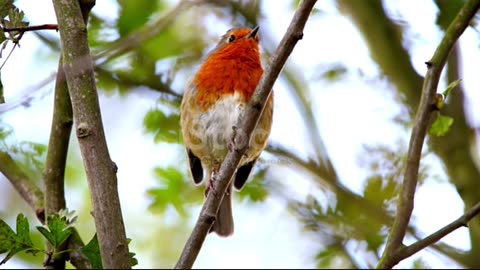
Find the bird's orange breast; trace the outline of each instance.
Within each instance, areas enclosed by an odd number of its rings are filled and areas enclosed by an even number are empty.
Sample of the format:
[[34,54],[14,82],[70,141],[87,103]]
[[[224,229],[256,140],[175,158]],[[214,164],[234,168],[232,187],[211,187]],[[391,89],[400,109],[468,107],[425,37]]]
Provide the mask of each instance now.
[[248,102],[254,92],[263,72],[261,64],[258,46],[253,40],[247,40],[234,44],[228,45],[218,51],[213,53],[207,58],[194,78],[193,83],[197,90],[197,105],[204,111],[211,107],[216,101],[227,95],[232,95],[236,92],[240,93],[244,100],[244,102]]

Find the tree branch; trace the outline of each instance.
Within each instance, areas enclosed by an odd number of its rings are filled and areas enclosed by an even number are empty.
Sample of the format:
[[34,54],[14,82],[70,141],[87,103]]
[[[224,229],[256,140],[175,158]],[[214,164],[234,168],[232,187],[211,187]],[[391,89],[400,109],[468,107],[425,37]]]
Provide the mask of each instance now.
[[[73,122],[73,116],[70,98],[68,94],[68,88],[62,66],[62,57],[60,57],[55,88],[54,110],[48,148],[44,173],[45,193],[45,207],[46,217],[66,208],[64,188],[64,176],[70,135]],[[58,258],[51,258],[51,260],[46,262],[48,268],[58,269],[65,268],[65,254],[61,254]]]
[[79,250],[84,247],[84,243],[75,227],[71,235],[68,240],[67,247],[67,249],[72,250],[69,254],[69,258],[72,265],[73,265],[77,268],[75,269],[92,269],[92,265],[89,259]]
[[96,66],[100,66],[117,57],[122,55],[131,50],[139,46],[148,40],[155,37],[173,23],[174,23],[176,18],[184,11],[196,4],[203,2],[202,0],[193,0],[187,1],[183,0],[178,3],[178,5],[169,12],[160,18],[151,25],[147,27],[131,33],[115,42],[105,50],[93,56]]
[[3,30],[5,32],[10,32],[17,31],[22,33],[30,31],[47,30],[54,30],[58,31],[58,25],[56,24],[44,24],[42,25],[31,26],[23,27],[16,27],[8,28],[4,27]]
[[409,257],[414,254],[430,245],[431,245],[438,241],[445,236],[457,229],[463,226],[468,227],[468,222],[480,213],[480,201],[471,209],[466,213],[454,221],[425,238],[414,243],[407,247],[402,248],[395,254],[398,261],[402,260]]
[[[250,136],[256,125],[276,79],[297,42],[303,37],[303,29],[316,1],[317,0],[302,0],[292,20],[292,21],[278,47],[276,52],[272,57],[256,89],[255,93],[247,105],[244,117],[239,120],[233,141],[238,141],[246,139],[249,141]],[[218,191],[216,197],[213,192],[209,192],[193,231],[184,248],[175,268],[180,269],[191,268],[215,219],[219,206],[224,194],[239,163],[249,144],[243,144],[240,146],[235,144],[235,149],[229,151],[218,173],[215,189]]]
[[[384,209],[380,209],[364,198],[354,193],[341,184],[337,179],[335,170],[327,170],[322,166],[320,166],[313,161],[305,161],[282,147],[269,145],[266,150],[278,158],[284,158],[292,162],[300,169],[310,174],[316,178],[315,182],[322,186],[326,186],[337,195],[337,200],[346,202],[350,205],[354,205],[359,209],[360,209],[371,218],[387,226],[391,226],[394,218],[387,214]],[[445,244],[435,245],[431,246],[431,248],[447,257],[448,257],[461,263],[465,262],[465,254]],[[408,231],[411,236],[418,240],[421,239],[418,234],[413,228],[409,228]]]
[[44,198],[43,192],[39,188],[22,170],[15,162],[9,154],[0,150],[0,171],[10,182],[21,196],[34,211],[37,217],[42,223],[45,221]]
[[429,124],[432,113],[434,109],[433,104],[441,72],[451,49],[457,40],[466,28],[480,6],[480,0],[470,0],[464,6],[447,30],[443,39],[437,48],[431,60],[427,62],[428,70],[424,81],[420,103],[411,136],[407,159],[407,164],[399,199],[397,205],[397,213],[391,230],[388,239],[387,246],[377,267],[382,269],[391,268],[399,262],[396,258],[396,254],[403,246],[402,242],[406,233],[413,208],[414,195],[418,178],[418,171],[423,144]]
[[[56,80],[54,102],[54,110],[50,135],[44,175],[45,191],[45,208],[46,216],[54,214],[61,210],[66,208],[66,203],[64,189],[65,180],[64,178],[69,144],[73,120],[73,112],[67,84],[63,67],[63,57],[61,56],[59,60],[58,69]],[[46,263],[46,268],[61,269],[65,269],[65,263],[68,258],[66,253],[61,253],[58,257],[54,257]],[[73,265],[80,269],[90,264],[88,259],[77,251],[73,251],[68,254],[71,258]],[[70,238],[63,248],[57,250],[58,252],[67,248],[74,250],[72,247],[81,248],[84,244],[75,229],[75,235]],[[95,3],[95,0],[80,0],[82,15],[85,23],[87,23],[89,14]]]
[[93,64],[88,44],[86,27],[78,1],[69,1],[53,0],[54,7],[58,21],[62,46],[63,66],[65,73],[72,104],[73,112],[77,135],[85,168],[91,196],[98,239],[104,268],[111,269],[118,269],[131,268],[131,264],[118,194],[117,186],[116,167],[110,158],[104,132],[95,80]]

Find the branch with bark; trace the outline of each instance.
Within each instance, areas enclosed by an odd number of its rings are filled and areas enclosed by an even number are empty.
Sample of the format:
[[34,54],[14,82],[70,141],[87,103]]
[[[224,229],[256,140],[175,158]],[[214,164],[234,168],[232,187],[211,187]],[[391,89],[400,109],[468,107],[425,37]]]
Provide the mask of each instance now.
[[397,206],[397,211],[393,226],[390,232],[385,250],[377,267],[381,269],[391,268],[399,262],[397,255],[403,249],[403,240],[407,231],[410,218],[413,210],[414,196],[417,184],[420,159],[423,145],[430,122],[432,114],[435,110],[434,102],[438,84],[442,70],[446,62],[448,56],[455,43],[466,28],[480,6],[480,0],[470,0],[464,6],[447,30],[444,37],[430,60],[426,62],[428,69],[424,82],[422,90],[422,94],[413,129],[411,135],[407,159],[407,164]]
[[42,24],[44,25],[40,25],[21,27],[14,27],[8,28],[6,27],[2,28],[4,32],[14,32],[14,31],[22,33],[30,31],[49,30],[54,30],[58,31],[58,25],[56,24]]
[[400,261],[411,256],[421,250],[435,243],[445,236],[452,232],[461,227],[468,227],[468,222],[480,213],[480,203],[477,203],[474,207],[467,212],[456,220],[445,226],[434,233],[406,247],[401,247],[395,254],[395,258],[391,259],[400,262]]
[[[45,191],[45,208],[46,216],[52,215],[63,209],[66,209],[66,204],[64,188],[65,182],[65,172],[67,159],[68,149],[73,121],[73,111],[64,70],[63,67],[63,57],[61,56],[59,61],[55,87],[54,104],[54,110],[53,115],[44,175]],[[75,251],[82,247],[84,244],[77,232],[75,231],[63,248],[63,250],[68,249],[75,250],[68,254],[73,264],[78,268],[84,268],[90,264],[89,260],[85,256],[79,252]],[[54,257],[46,262],[48,268],[63,269],[68,258],[66,254]],[[96,1],[88,0],[79,1],[84,22],[87,23],[89,14]],[[43,25],[50,29],[58,29],[58,25]],[[31,29],[38,30],[42,28],[29,27]]]
[[[243,139],[249,138],[256,125],[276,79],[280,73],[286,61],[296,44],[303,36],[303,29],[317,0],[305,0],[300,3],[288,28],[275,53],[270,59],[270,63],[267,67],[255,91],[255,93],[247,105],[245,115],[240,120],[231,142],[240,141],[240,135]],[[235,149],[229,149],[228,153],[220,168],[217,177],[218,181],[215,181],[215,190],[218,190],[216,197],[213,192],[209,192],[202,208],[200,215],[194,228],[175,267],[177,269],[191,268],[204,242],[210,228],[213,224],[223,196],[240,161],[248,146],[246,143],[240,146],[233,143]]]
[[10,182],[15,189],[20,195],[23,199],[34,211],[38,219],[43,223],[45,220],[44,197],[42,190],[27,176],[8,153],[0,151],[0,171]]
[[120,205],[117,186],[116,167],[109,154],[104,132],[95,80],[93,63],[90,53],[87,37],[86,25],[78,1],[68,1],[54,0],[53,3],[59,26],[62,48],[63,67],[71,100],[76,131],[85,168],[93,206],[94,217],[102,261],[104,268],[115,269],[131,268],[131,264]]

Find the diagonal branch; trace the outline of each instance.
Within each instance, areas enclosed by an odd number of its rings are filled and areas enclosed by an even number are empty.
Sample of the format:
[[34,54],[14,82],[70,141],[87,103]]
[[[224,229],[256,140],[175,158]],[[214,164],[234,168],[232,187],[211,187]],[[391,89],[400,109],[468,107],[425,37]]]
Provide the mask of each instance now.
[[10,181],[13,186],[30,207],[34,210],[37,217],[42,223],[45,221],[44,198],[43,192],[41,190],[22,170],[15,162],[9,154],[0,150],[0,172]]
[[438,241],[445,236],[457,229],[464,226],[466,227],[468,226],[468,222],[480,213],[480,201],[471,209],[463,215],[454,221],[425,238],[418,241],[410,245],[399,250],[396,254],[396,259],[399,261],[409,257],[414,254],[430,245],[431,245]]
[[[275,53],[270,60],[270,64],[266,68],[265,72],[260,81],[252,98],[247,105],[244,117],[239,120],[233,141],[238,141],[245,139],[249,140],[250,136],[256,125],[276,79],[280,73],[286,61],[296,44],[303,36],[303,29],[315,4],[316,0],[303,0],[300,4],[288,28]],[[215,196],[213,192],[208,193],[206,200],[203,206],[199,217],[192,233],[188,240],[175,268],[180,269],[191,268],[215,219],[219,206],[224,194],[239,163],[249,144],[243,144],[240,146],[235,144],[235,149],[230,149],[218,173],[215,189],[220,196]]]
[[433,105],[436,92],[440,76],[450,51],[457,40],[466,28],[480,6],[480,0],[469,0],[458,14],[447,30],[444,37],[439,45],[430,61],[427,62],[428,69],[423,86],[421,99],[411,136],[407,160],[407,165],[399,199],[397,205],[397,214],[390,232],[386,248],[377,267],[382,269],[391,268],[399,262],[396,258],[396,253],[403,247],[402,243],[406,233],[413,208],[414,195],[418,179],[418,173],[421,154],[424,141],[432,113],[436,109]]

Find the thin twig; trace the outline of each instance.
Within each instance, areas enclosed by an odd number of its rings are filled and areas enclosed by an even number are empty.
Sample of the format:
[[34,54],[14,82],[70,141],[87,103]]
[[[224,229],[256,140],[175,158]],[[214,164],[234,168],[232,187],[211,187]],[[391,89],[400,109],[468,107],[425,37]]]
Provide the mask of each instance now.
[[399,199],[397,205],[397,213],[392,228],[390,232],[385,250],[377,267],[382,269],[391,268],[399,262],[396,257],[396,253],[403,247],[403,240],[407,231],[410,218],[413,210],[414,196],[418,178],[418,173],[421,154],[424,141],[429,125],[430,119],[433,111],[432,106],[436,92],[440,76],[450,51],[455,43],[466,28],[480,6],[480,0],[469,0],[458,14],[447,30],[444,37],[439,45],[430,61],[427,62],[428,69],[423,86],[421,99],[411,136],[407,159],[407,165],[401,190]]
[[[12,48],[7,56],[5,60],[0,67],[0,70],[2,70],[8,60],[11,56],[14,50],[18,45],[19,47],[19,41],[23,35],[23,34],[24,33],[20,34],[18,39],[14,44]],[[0,58],[1,56],[1,51],[0,53]]]
[[467,212],[456,220],[421,240],[417,241],[409,246],[405,247],[397,252],[396,258],[400,261],[404,259],[409,257],[414,254],[430,245],[435,243],[445,236],[452,232],[461,227],[468,227],[468,222],[480,213],[480,202],[479,202]]
[[23,27],[14,27],[10,28],[4,27],[3,30],[5,32],[12,32],[14,31],[23,32],[43,30],[54,30],[58,31],[58,25],[56,24],[44,24],[42,25],[31,26]]
[[[271,92],[273,85],[295,45],[303,36],[303,29],[317,0],[305,0],[300,3],[292,21],[265,71],[257,87],[254,95],[247,105],[244,117],[239,120],[233,141],[240,141],[240,138],[244,139],[249,138],[257,123],[266,102]],[[243,154],[244,154],[247,148],[247,144],[242,144],[242,146],[235,145],[235,149],[229,151],[218,173],[215,189],[218,191],[216,197],[213,192],[208,193],[206,200],[203,206],[199,217],[191,235],[188,240],[176,265],[175,268],[180,269],[191,268],[215,219],[219,205]]]

